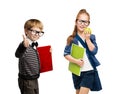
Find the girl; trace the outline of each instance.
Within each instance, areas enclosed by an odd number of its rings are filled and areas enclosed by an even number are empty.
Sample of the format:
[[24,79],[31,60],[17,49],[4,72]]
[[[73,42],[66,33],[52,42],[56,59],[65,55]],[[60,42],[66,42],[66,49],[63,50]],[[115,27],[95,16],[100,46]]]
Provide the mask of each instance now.
[[[82,75],[78,76],[72,73],[72,75],[74,86],[76,90],[76,94],[88,94],[89,92],[89,90],[94,91],[98,91],[102,89],[101,83],[99,77],[98,72],[96,68],[96,66],[100,65],[99,61],[96,59],[95,54],[97,53],[98,49],[96,41],[95,35],[94,35],[89,32],[84,33],[86,32],[84,32],[86,27],[88,27],[90,23],[90,16],[88,12],[84,9],[81,9],[78,14],[75,21],[75,25],[72,35],[70,35],[67,39],[67,45],[65,46],[64,53],[65,58],[70,62],[73,62],[81,67],[81,74]],[[85,48],[86,50],[84,56],[84,58],[82,59],[76,59],[74,58],[70,55],[71,51],[71,47],[72,43],[73,43]]]

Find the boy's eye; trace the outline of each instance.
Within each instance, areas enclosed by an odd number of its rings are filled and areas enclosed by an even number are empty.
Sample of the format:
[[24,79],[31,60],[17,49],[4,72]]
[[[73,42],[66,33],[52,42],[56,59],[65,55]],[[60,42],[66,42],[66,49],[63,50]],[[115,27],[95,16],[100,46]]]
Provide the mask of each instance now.
[[31,31],[32,34],[35,35],[41,36],[45,33],[42,31],[38,31],[30,29],[28,30]]
[[34,31],[38,34],[41,32],[39,31]]

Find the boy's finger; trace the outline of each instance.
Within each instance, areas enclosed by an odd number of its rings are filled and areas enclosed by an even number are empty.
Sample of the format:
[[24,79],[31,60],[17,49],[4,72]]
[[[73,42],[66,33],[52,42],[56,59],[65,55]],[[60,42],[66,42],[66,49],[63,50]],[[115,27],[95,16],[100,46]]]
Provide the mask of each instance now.
[[25,35],[21,35],[23,36],[23,40],[27,39],[26,38]]

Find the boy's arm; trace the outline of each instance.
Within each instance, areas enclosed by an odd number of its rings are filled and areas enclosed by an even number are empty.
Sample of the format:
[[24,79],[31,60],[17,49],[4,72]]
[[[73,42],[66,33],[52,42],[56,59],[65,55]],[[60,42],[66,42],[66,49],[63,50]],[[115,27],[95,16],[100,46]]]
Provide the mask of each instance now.
[[26,48],[23,43],[24,42],[20,43],[20,44],[17,49],[15,53],[15,56],[18,58],[20,58],[23,54],[25,52]]

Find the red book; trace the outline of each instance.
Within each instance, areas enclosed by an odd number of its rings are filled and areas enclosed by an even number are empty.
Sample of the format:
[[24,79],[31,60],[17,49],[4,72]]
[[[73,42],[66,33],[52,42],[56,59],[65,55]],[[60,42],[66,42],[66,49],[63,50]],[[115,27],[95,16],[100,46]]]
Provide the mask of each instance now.
[[39,53],[40,65],[40,73],[49,71],[53,70],[52,59],[52,55],[50,51],[51,46],[49,45],[47,46],[37,47],[38,55]]

